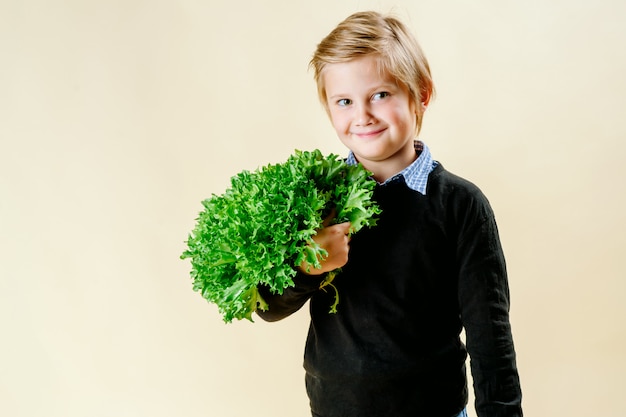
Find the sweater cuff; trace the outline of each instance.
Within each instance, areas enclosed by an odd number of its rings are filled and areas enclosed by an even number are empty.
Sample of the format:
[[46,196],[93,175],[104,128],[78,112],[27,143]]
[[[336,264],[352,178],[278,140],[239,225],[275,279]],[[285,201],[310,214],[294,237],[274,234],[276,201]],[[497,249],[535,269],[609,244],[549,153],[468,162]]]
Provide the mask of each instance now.
[[309,275],[302,272],[298,271],[296,275],[293,279],[295,287],[300,290],[307,292],[313,291],[319,289],[321,284],[327,277],[328,273],[324,273],[319,275]]

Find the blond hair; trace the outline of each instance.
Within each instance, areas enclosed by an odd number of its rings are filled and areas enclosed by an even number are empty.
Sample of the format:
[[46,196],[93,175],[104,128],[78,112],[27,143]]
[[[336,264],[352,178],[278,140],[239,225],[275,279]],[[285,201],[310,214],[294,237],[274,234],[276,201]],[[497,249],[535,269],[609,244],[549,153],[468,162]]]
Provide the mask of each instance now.
[[401,21],[391,16],[386,16],[377,12],[370,11],[354,13],[343,21],[320,42],[310,62],[310,67],[314,68],[314,74],[320,100],[328,113],[328,106],[325,88],[323,80],[323,71],[327,64],[344,63],[368,55],[377,55],[380,71],[389,73],[397,82],[406,86],[417,110],[417,135],[421,127],[425,106],[434,94],[434,87],[428,62],[421,48],[415,38]]

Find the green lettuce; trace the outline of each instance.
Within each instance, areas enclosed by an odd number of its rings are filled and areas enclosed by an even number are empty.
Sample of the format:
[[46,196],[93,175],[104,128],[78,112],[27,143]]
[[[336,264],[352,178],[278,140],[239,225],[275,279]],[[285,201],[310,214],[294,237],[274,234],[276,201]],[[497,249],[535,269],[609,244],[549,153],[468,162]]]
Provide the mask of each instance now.
[[[335,155],[324,156],[319,150],[310,152],[297,150],[284,163],[267,165],[252,172],[242,171],[231,178],[231,186],[221,195],[213,195],[202,202],[204,208],[186,242],[187,248],[180,257],[191,259],[193,290],[199,292],[208,301],[216,304],[226,323],[245,318],[252,321],[252,314],[259,308],[265,311],[269,307],[256,288],[260,285],[267,285],[272,293],[282,294],[285,288],[294,286],[295,266],[305,262],[319,268],[321,260],[328,254],[311,239],[321,227],[324,219],[335,211],[334,223],[351,222],[350,233],[355,233],[364,227],[374,226],[380,209],[371,199],[375,183],[362,165],[348,165]],[[321,288],[328,286],[337,271],[332,272]],[[336,311],[337,297],[334,305],[330,311]]]

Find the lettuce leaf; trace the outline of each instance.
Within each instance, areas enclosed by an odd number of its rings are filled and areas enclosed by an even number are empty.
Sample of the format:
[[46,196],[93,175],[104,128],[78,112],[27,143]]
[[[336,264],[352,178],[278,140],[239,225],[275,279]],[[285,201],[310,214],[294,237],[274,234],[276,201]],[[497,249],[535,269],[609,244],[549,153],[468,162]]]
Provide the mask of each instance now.
[[311,239],[334,208],[336,215],[334,223],[349,221],[351,225],[350,233],[355,233],[364,227],[374,226],[380,209],[371,199],[375,183],[361,165],[350,166],[333,154],[325,156],[318,150],[310,152],[297,150],[284,163],[267,165],[252,172],[242,171],[231,178],[231,186],[221,195],[213,195],[202,202],[204,208],[186,242],[188,248],[181,255],[182,259],[191,259],[193,290],[198,292],[208,301],[216,304],[225,322],[230,323],[234,319],[251,319],[257,308],[265,310],[269,307],[256,289],[259,284],[267,285],[273,293],[283,294],[284,289],[294,285],[295,265],[300,265],[304,260],[317,267],[327,253]]

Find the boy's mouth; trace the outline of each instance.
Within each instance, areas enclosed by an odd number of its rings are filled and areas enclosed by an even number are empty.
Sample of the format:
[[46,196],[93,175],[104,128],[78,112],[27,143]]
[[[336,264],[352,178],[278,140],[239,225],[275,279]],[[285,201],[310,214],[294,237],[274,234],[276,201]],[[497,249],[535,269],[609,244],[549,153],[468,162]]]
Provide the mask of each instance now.
[[383,128],[381,129],[364,132],[353,132],[353,135],[359,138],[364,139],[368,139],[373,138],[377,136],[381,133],[387,129]]

